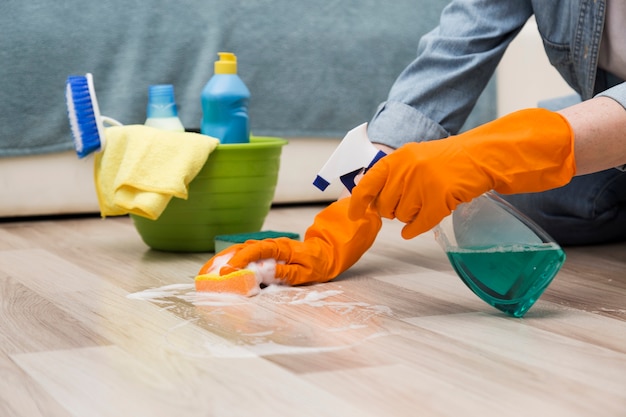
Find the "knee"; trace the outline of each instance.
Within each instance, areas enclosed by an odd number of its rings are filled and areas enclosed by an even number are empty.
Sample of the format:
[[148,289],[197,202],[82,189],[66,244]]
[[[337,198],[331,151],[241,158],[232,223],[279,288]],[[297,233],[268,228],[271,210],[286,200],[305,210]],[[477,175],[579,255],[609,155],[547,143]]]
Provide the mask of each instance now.
[[626,173],[615,170],[610,170],[587,176],[576,177],[569,185],[554,190],[538,193],[511,195],[501,196],[534,221],[541,227],[561,245],[585,245],[626,240]]

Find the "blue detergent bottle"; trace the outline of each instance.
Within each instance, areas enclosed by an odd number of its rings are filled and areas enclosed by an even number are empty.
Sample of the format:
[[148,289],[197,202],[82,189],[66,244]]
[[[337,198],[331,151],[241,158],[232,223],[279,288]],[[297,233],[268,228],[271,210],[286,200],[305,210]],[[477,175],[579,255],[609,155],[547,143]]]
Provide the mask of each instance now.
[[221,144],[248,143],[250,135],[248,111],[250,92],[237,73],[237,59],[233,53],[225,52],[219,52],[219,60],[214,63],[214,74],[205,86],[202,92],[201,99],[202,108],[201,133],[219,139]]

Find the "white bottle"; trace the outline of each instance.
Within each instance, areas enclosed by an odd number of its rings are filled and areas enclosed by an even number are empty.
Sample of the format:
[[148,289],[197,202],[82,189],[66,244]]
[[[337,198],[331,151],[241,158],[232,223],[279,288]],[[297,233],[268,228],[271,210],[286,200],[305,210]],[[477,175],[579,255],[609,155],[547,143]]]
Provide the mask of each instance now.
[[178,116],[177,108],[174,97],[174,90],[172,85],[168,84],[150,85],[149,89],[147,111],[147,118],[144,125],[164,130],[184,132],[184,127]]

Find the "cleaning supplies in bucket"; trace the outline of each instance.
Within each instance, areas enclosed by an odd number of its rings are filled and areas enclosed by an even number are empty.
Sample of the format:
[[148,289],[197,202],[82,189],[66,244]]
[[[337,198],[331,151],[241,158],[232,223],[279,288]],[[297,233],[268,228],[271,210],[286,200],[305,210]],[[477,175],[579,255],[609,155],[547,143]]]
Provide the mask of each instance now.
[[[81,76],[69,76],[66,83],[66,102],[77,154],[82,158],[97,150],[94,160],[94,180],[102,217],[132,213],[151,219],[157,219],[173,197],[187,198],[189,184],[205,164],[208,157],[218,144],[217,139],[195,133],[179,132],[170,132],[148,126],[136,125],[123,126],[118,122],[100,115],[92,74]],[[104,121],[116,125],[105,128]]]
[[[215,63],[216,73],[203,92],[201,104],[209,104],[204,114],[208,126],[220,128],[208,135],[184,132],[180,123],[172,86],[167,84],[150,86],[146,125],[124,126],[100,115],[91,76],[70,76],[67,83],[67,106],[79,158],[100,149],[95,155],[95,184],[103,217],[129,213],[143,241],[153,249],[180,252],[212,252],[215,247],[215,236],[259,232],[270,209],[278,178],[281,150],[287,141],[281,138],[263,137],[250,137],[247,112],[249,91],[237,75],[236,56],[231,53],[221,53],[219,61]],[[120,125],[105,129],[103,122]],[[217,103],[212,103],[210,98],[217,98]],[[109,143],[104,148],[105,136]]]

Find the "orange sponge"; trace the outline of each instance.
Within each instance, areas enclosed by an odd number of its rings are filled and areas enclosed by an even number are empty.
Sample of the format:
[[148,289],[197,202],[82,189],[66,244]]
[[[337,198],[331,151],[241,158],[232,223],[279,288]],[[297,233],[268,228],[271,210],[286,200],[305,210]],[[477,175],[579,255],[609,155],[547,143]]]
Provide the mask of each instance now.
[[258,292],[259,288],[254,272],[247,269],[241,269],[225,275],[221,275],[214,273],[203,274],[195,277],[195,286],[197,291],[231,293],[249,296],[255,295]]

